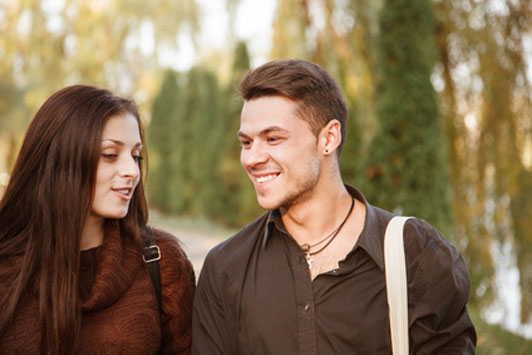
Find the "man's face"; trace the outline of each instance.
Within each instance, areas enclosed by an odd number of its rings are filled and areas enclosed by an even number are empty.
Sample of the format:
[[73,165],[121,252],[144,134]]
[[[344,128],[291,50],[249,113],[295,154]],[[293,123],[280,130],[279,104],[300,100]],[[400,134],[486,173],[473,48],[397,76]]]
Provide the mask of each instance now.
[[320,175],[321,167],[321,157],[318,153],[317,139],[307,122],[301,119],[296,113],[297,104],[290,100],[279,96],[269,96],[245,101],[241,115],[241,125],[238,135],[242,145],[241,156],[241,163],[254,185],[259,205],[265,209],[288,208],[311,197]]

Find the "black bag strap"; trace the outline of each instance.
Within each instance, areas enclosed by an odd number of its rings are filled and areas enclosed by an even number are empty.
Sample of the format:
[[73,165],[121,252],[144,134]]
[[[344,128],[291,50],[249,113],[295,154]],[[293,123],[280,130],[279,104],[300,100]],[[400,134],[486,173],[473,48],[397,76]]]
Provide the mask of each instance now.
[[[156,244],[153,231],[150,226],[145,226],[146,234],[142,236],[144,244],[143,253],[143,259],[146,264],[149,274],[155,290],[160,318],[162,322],[162,288],[159,265],[159,261],[161,258],[161,252],[159,246]],[[156,354],[161,354],[160,347]]]
[[146,226],[146,230],[147,232],[145,236],[143,236],[144,245],[143,252],[143,259],[146,264],[149,274],[155,290],[158,306],[159,312],[161,316],[163,311],[162,304],[162,290],[160,272],[159,265],[159,261],[161,258],[161,252],[159,246],[156,244],[152,228],[150,226]]

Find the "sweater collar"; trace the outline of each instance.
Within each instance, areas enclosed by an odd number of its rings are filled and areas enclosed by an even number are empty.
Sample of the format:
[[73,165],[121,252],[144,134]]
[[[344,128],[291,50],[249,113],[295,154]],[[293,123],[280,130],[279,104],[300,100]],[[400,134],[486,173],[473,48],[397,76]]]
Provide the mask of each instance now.
[[80,286],[80,293],[82,304],[82,312],[101,310],[115,303],[129,288],[135,279],[142,266],[142,255],[134,240],[131,236],[121,235],[118,220],[107,220],[104,229],[104,239],[103,244],[99,247],[81,252],[81,259],[79,280]]

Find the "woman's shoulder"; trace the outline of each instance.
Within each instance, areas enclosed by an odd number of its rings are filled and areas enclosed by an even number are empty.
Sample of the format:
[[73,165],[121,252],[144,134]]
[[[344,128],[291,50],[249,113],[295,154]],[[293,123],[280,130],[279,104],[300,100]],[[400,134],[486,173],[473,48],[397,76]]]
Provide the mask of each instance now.
[[187,353],[186,349],[190,346],[192,310],[195,290],[195,278],[193,266],[181,246],[179,240],[174,234],[159,228],[152,227],[152,232],[155,243],[159,246],[161,254],[161,258],[159,262],[160,268],[163,312],[162,335],[161,347],[162,353]]
[[153,238],[156,244],[160,249],[161,257],[160,261],[161,267],[166,269],[165,266],[172,268],[179,267],[177,268],[192,269],[191,263],[182,246],[177,236],[167,231],[157,227],[148,227],[143,233],[143,238]]
[[168,249],[173,252],[184,253],[180,242],[177,236],[167,231],[160,228],[156,227],[149,226],[144,229],[142,233],[143,239],[148,240],[153,239],[157,245],[161,248]]

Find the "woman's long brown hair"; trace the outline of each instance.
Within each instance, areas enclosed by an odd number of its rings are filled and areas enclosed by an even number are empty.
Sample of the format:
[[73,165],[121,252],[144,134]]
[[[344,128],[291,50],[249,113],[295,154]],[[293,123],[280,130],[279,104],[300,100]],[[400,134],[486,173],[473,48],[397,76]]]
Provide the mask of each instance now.
[[[137,118],[142,139],[144,144],[142,128],[137,109],[133,102],[113,95],[108,91],[88,86],[77,85],[64,88],[51,96],[39,109],[28,129],[8,185],[0,203],[0,296],[0,339],[10,325],[19,302],[25,293],[35,289],[39,296],[39,306],[42,329],[42,352],[50,354],[72,353],[75,348],[81,320],[78,280],[80,260],[80,238],[85,221],[91,210],[93,191],[100,153],[102,129],[109,117],[128,112]],[[140,243],[140,228],[145,225],[147,217],[147,205],[141,178],[126,217],[120,220],[121,231],[133,237]]]

